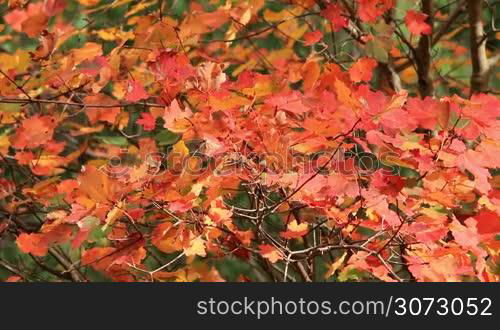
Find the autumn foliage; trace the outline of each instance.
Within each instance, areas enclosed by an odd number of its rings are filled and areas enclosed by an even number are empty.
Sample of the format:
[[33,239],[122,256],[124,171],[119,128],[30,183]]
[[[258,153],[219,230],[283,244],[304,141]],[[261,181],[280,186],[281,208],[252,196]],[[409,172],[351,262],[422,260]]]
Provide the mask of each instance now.
[[500,101],[498,97],[497,34],[488,23],[495,20],[493,9],[484,1],[328,0],[207,0],[143,1],[55,0],[35,1],[0,1],[0,158],[0,279],[10,281],[498,281],[500,277]]

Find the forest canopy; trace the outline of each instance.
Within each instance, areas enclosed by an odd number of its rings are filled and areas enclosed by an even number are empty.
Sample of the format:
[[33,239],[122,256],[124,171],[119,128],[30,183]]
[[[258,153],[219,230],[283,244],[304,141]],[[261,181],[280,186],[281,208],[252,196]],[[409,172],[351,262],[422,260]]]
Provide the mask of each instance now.
[[499,0],[113,0],[0,0],[0,280],[14,282],[168,281],[311,282],[321,281],[450,282],[468,281],[497,282],[500,278],[500,143]]

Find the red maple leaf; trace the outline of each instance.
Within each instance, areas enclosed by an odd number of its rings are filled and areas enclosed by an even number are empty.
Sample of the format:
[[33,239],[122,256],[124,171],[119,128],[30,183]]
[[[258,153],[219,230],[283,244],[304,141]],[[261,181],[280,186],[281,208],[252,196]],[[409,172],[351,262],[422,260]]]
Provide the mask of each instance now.
[[130,80],[128,83],[128,90],[127,94],[125,98],[128,101],[132,102],[136,102],[140,100],[148,98],[149,96],[145,90],[142,84],[135,80]]
[[308,46],[309,46],[313,45],[321,40],[323,36],[323,33],[319,30],[314,30],[316,31],[312,31],[305,34],[304,37],[305,42],[303,43]]
[[428,15],[423,13],[412,10],[408,10],[407,14],[405,17],[405,22],[409,30],[412,34],[419,35],[428,35],[432,33],[432,28],[426,21]]
[[325,9],[321,11],[321,15],[327,19],[331,22],[333,31],[337,32],[338,31],[348,26],[348,22],[347,18],[342,15],[342,9],[340,5],[331,3]]
[[361,20],[365,22],[375,22],[378,18],[380,16],[385,12],[394,6],[394,0],[358,0],[358,14]]
[[155,125],[156,125],[155,119],[150,113],[144,112],[140,114],[142,115],[141,116],[136,122],[136,123],[142,126],[145,131],[151,131],[155,129]]

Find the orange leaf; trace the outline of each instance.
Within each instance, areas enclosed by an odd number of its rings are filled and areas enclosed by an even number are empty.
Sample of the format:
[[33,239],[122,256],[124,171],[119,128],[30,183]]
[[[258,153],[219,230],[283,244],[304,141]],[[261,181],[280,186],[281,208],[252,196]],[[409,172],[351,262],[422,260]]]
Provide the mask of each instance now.
[[305,92],[307,92],[311,91],[314,87],[317,81],[320,76],[321,70],[320,66],[317,61],[311,60],[304,64],[301,69],[303,78],[303,87]]
[[268,259],[271,263],[275,263],[280,260],[283,260],[283,256],[281,252],[273,246],[268,244],[262,244],[264,245],[259,245],[259,248],[260,252],[264,258]]
[[367,82],[371,80],[375,67],[377,67],[377,61],[371,58],[365,57],[358,59],[354,64],[349,70],[350,79],[354,82]]
[[320,41],[323,37],[323,33],[319,30],[315,30],[315,31],[308,32],[305,34],[304,35],[304,40],[305,40],[304,44],[307,46],[311,46]]
[[39,39],[40,43],[37,47],[35,51],[29,53],[31,57],[34,61],[44,60],[48,58],[52,53],[54,49],[56,39],[54,34],[50,33],[46,30],[43,30],[40,35]]
[[50,116],[42,116],[36,115],[22,121],[21,126],[17,130],[16,134],[11,141],[14,148],[22,149],[25,148],[34,148],[47,143],[52,139],[54,129],[57,123],[54,117]]

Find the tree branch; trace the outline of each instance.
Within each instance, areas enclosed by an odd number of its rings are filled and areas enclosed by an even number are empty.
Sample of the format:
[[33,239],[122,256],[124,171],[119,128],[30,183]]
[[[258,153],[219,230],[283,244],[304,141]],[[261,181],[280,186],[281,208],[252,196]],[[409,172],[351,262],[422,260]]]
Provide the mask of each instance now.
[[465,7],[467,0],[462,0],[451,14],[447,21],[440,25],[439,29],[437,31],[434,35],[433,37],[432,44],[433,46],[437,44],[444,35],[450,31],[450,28],[455,21],[465,12]]

